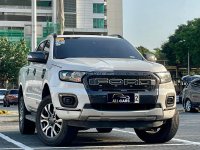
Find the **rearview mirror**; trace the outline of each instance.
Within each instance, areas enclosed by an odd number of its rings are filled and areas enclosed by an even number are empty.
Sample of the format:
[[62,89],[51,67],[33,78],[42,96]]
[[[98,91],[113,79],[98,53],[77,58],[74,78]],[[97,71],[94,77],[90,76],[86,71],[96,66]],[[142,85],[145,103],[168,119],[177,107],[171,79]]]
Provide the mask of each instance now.
[[153,62],[156,62],[157,60],[157,59],[154,54],[145,54],[144,56],[146,60]]
[[45,63],[46,63],[48,58],[48,54],[43,52],[30,52],[28,55],[28,61],[30,62]]

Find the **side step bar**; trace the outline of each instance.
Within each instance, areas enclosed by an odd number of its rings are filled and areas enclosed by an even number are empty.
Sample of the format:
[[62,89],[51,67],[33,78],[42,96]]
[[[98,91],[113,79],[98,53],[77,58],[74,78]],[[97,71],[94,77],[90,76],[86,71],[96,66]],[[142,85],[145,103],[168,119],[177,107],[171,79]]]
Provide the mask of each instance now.
[[27,115],[24,117],[28,120],[33,121],[31,122],[36,122],[36,115],[30,114],[31,115]]

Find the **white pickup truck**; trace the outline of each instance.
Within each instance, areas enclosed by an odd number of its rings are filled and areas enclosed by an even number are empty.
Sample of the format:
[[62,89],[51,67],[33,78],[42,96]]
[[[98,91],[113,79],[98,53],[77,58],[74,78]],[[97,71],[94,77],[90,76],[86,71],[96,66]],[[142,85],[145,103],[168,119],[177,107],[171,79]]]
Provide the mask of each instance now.
[[19,75],[19,126],[21,134],[34,134],[36,128],[39,137],[45,144],[54,146],[65,145],[69,145],[76,136],[79,130],[94,128],[100,133],[107,133],[111,132],[113,128],[134,128],[135,132],[139,138],[147,143],[162,143],[171,140],[175,135],[177,131],[179,123],[179,115],[176,109],[176,96],[175,91],[170,74],[165,67],[160,64],[146,60],[131,44],[121,37],[104,36],[68,35],[50,35],[43,41],[39,45],[35,51],[29,53],[28,58],[30,64],[21,68]]

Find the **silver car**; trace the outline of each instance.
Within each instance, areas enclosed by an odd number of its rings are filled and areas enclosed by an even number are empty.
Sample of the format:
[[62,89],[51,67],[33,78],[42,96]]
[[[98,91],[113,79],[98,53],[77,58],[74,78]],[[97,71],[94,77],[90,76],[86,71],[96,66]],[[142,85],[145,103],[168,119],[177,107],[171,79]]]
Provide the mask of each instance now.
[[4,97],[7,90],[5,89],[0,89],[0,104],[4,103],[3,102]]
[[200,78],[198,78],[192,81],[185,87],[183,91],[183,95],[181,96],[183,96],[182,100],[183,102],[183,106],[186,112],[198,112],[196,111],[200,110]]

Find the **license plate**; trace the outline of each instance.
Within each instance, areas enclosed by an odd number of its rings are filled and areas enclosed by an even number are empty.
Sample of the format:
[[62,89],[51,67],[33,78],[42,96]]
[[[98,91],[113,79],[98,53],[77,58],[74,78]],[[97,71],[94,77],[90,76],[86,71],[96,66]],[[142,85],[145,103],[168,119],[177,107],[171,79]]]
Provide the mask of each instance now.
[[133,93],[111,93],[113,94],[108,94],[108,103],[123,104],[135,103],[139,103],[139,96],[136,92],[135,94]]

